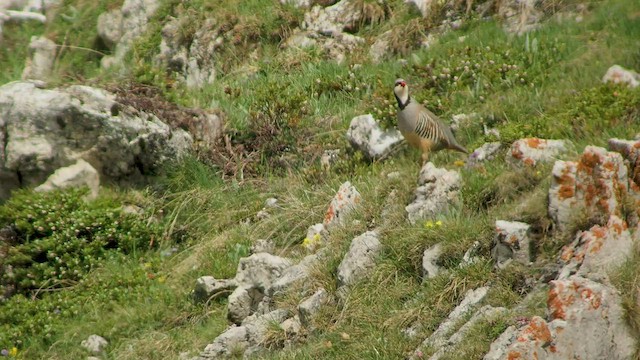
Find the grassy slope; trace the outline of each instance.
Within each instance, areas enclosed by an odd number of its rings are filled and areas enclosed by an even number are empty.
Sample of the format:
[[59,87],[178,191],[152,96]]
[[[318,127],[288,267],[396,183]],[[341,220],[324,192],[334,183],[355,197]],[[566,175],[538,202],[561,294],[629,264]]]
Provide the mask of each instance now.
[[[285,177],[268,165],[260,167],[263,175],[253,180],[220,181],[218,172],[192,160],[173,170],[161,189],[162,198],[147,206],[165,210],[165,231],[169,239],[184,234],[177,254],[164,258],[158,249],[126,260],[106,261],[81,288],[65,290],[67,301],[82,301],[77,316],[51,316],[49,336],[37,329],[3,346],[18,345],[23,358],[76,359],[85,354],[78,344],[92,332],[109,338],[108,358],[121,359],[174,359],[181,351],[198,352],[226,327],[224,300],[206,305],[192,305],[188,295],[197,276],[213,275],[217,278],[233,277],[238,259],[247,255],[252,239],[269,238],[278,243],[282,255],[295,256],[307,226],[320,221],[333,193],[342,182],[349,179],[363,195],[362,207],[353,215],[359,224],[332,233],[330,240],[331,255],[326,268],[316,270],[312,283],[335,291],[335,271],[351,238],[374,226],[381,227],[384,250],[374,273],[354,288],[348,300],[339,307],[324,309],[315,321],[318,329],[294,348],[265,356],[269,358],[399,358],[415,348],[445,317],[469,288],[492,284],[488,304],[510,307],[528,291],[526,280],[540,273],[539,267],[510,269],[496,274],[487,258],[495,219],[528,221],[542,229],[547,227],[545,196],[549,181],[549,166],[529,171],[512,171],[499,159],[487,164],[484,172],[461,170],[464,181],[462,204],[441,216],[441,227],[410,226],[403,220],[404,206],[410,199],[418,169],[416,153],[402,150],[386,162],[367,164],[354,157],[342,160],[331,173],[322,174],[316,161]],[[223,69],[218,83],[199,91],[184,90],[147,61],[160,39],[155,35],[142,40],[132,55],[132,77],[163,87],[167,97],[183,105],[205,107],[216,103],[229,114],[229,127],[241,133],[252,126],[248,114],[261,111],[263,104],[301,94],[310,110],[300,114],[300,135],[303,142],[321,148],[336,147],[347,150],[343,135],[352,116],[368,112],[386,114],[392,101],[389,84],[400,75],[410,81],[416,97],[446,119],[452,114],[477,112],[483,116],[481,121],[502,130],[505,142],[524,136],[568,138],[575,142],[578,154],[586,144],[603,145],[610,136],[629,138],[639,131],[638,116],[628,109],[639,102],[638,91],[599,85],[602,74],[613,63],[640,69],[638,6],[633,0],[620,0],[595,5],[582,23],[550,21],[527,37],[509,37],[493,22],[470,20],[463,29],[447,34],[433,48],[408,53],[409,65],[400,65],[394,58],[376,65],[366,61],[366,49],[356,52],[345,65],[325,61],[315,50],[292,54],[277,51],[278,41],[270,34],[287,29],[279,25],[285,14],[299,22],[300,12],[256,1],[234,1],[214,10],[221,17],[240,11],[239,21],[260,39],[259,57],[249,64],[259,70],[254,76]],[[67,30],[81,25],[55,24],[46,28],[21,25],[8,37],[11,50],[0,51],[0,63],[11,71],[1,73],[0,83],[19,78],[26,40],[32,34],[44,31],[61,43]],[[444,264],[452,273],[421,284],[420,263],[424,247],[444,242]],[[497,334],[514,320],[506,316],[464,343],[465,353],[452,353],[451,358],[478,358]],[[97,74],[97,58],[80,63],[70,52],[58,62],[62,82],[77,81]],[[360,35],[373,36],[418,16],[399,1],[392,1],[386,22],[360,29]],[[631,263],[618,278],[634,328],[638,329],[633,287],[639,267]],[[82,28],[92,29],[99,12],[118,4],[104,0],[99,7],[77,2]],[[260,210],[265,199],[275,195],[282,205],[267,220],[249,225],[241,224]],[[456,83],[446,79],[428,80],[448,68],[453,72],[464,60],[479,66]],[[539,243],[541,260],[550,259],[566,240],[541,233]],[[472,147],[486,141],[479,124],[470,124],[457,134],[461,142]],[[464,252],[475,241],[480,241],[482,261],[463,269],[457,267]],[[458,155],[441,153],[432,157],[436,165],[453,168]],[[399,330],[415,321],[424,325],[415,339],[406,339]],[[223,50],[228,59],[243,59],[252,48],[239,46]],[[398,196],[391,204],[391,215],[385,221],[380,215],[388,194],[396,188]],[[175,2],[168,2],[154,25],[156,35],[165,15],[177,13]],[[544,299],[535,297],[526,314],[544,314]],[[90,47],[93,34],[81,34],[71,45]],[[284,306],[294,306],[303,294],[277,299]],[[269,344],[282,343],[284,335],[274,328]],[[502,63],[518,67],[501,77]],[[191,2],[191,8],[214,12],[199,2]],[[395,171],[402,173],[399,179],[388,179],[385,174]],[[388,114],[380,119],[387,125],[394,121]],[[98,81],[110,82],[109,77],[99,73]],[[267,13],[264,23],[253,14]],[[8,303],[5,309],[20,309],[19,305]],[[62,12],[69,11],[72,2],[66,2]],[[301,105],[292,100],[282,106]],[[423,66],[434,61],[432,70]],[[535,38],[538,51],[531,50]],[[122,294],[112,291],[127,288]]]

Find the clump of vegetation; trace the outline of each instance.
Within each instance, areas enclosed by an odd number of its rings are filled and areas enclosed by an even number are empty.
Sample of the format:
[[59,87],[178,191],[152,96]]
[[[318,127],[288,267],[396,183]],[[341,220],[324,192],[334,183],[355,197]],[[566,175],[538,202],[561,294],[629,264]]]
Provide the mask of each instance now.
[[35,294],[44,289],[48,290],[67,287],[78,283],[111,253],[132,254],[145,251],[157,245],[162,234],[159,226],[141,216],[124,212],[120,204],[111,200],[98,200],[94,202],[87,202],[82,198],[87,192],[83,189],[35,194],[26,191],[15,194],[9,201],[0,208],[0,228],[7,228],[7,235],[3,246],[7,247],[3,264],[3,273],[0,279],[0,292],[6,296],[14,293],[23,294]]

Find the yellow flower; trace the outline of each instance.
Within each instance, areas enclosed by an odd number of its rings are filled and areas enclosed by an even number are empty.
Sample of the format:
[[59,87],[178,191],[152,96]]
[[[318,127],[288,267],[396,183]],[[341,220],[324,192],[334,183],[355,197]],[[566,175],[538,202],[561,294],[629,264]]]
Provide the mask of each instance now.
[[144,262],[144,268],[147,269],[152,267],[152,264],[150,262],[146,262],[145,264]]
[[160,283],[164,283],[166,281],[166,277],[165,276],[162,276],[158,277],[158,282]]
[[317,233],[313,236],[313,242],[315,243],[320,241],[320,235],[321,234]]
[[425,221],[424,227],[427,228],[432,228],[434,227],[434,223],[431,221],[427,221],[426,223]]
[[9,355],[13,357],[17,356],[18,351],[17,347],[12,347],[10,351],[9,350]]
[[456,160],[454,163],[455,166],[461,167],[465,165],[464,161],[460,160]]
[[437,220],[439,221],[435,221],[437,222],[435,223],[437,226],[441,226],[442,225],[442,221],[441,220]]
[[310,246],[310,245],[312,241],[312,240],[307,237],[305,237],[302,243],[302,245],[306,247]]

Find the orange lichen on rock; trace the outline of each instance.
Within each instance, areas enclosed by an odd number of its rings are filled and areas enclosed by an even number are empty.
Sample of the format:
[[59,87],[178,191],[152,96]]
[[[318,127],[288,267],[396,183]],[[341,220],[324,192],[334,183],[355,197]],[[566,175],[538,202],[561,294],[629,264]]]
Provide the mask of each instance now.
[[554,281],[552,283],[553,287],[549,291],[547,306],[550,312],[552,319],[560,319],[565,320],[566,316],[566,306],[567,306],[574,302],[572,298],[567,299],[563,299],[561,295],[564,291],[564,284],[560,282]]
[[546,140],[537,138],[530,138],[528,139],[527,140],[527,145],[532,148],[540,148],[542,144],[543,146],[541,147],[545,147],[547,142]]

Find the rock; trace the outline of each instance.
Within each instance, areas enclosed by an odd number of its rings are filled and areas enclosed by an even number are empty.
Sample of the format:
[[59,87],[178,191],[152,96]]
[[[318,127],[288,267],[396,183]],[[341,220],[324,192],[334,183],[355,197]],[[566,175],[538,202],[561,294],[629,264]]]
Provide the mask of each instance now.
[[303,241],[303,245],[306,249],[310,251],[314,251],[323,244],[323,241],[326,234],[325,226],[321,222],[310,226],[307,231],[306,237]]
[[[32,186],[39,185],[58,168],[70,165],[82,158],[98,171],[101,180],[132,180],[155,172],[166,160],[179,158],[191,149],[191,137],[182,130],[174,130],[154,116],[125,107],[115,101],[115,95],[101,89],[76,85],[65,88],[42,89],[32,82],[12,82],[0,87],[0,130],[0,174],[10,178],[12,172],[21,180],[20,186]],[[3,188],[4,193],[12,189]]]
[[518,140],[513,143],[509,152],[507,155],[507,161],[515,165],[535,166],[539,162],[545,162],[555,160],[557,156],[568,151],[568,142],[564,140],[550,140],[535,138],[527,138]]
[[431,10],[433,6],[434,0],[405,0],[406,4],[407,3],[413,4],[422,15],[425,19],[426,18],[431,14]]
[[379,63],[391,52],[389,51],[391,36],[393,35],[393,31],[389,30],[377,37],[375,41],[371,46],[369,51],[369,55],[373,63]]
[[496,230],[496,234],[491,251],[492,256],[498,268],[504,269],[509,262],[513,259],[527,266],[530,262],[530,240],[528,234],[530,226],[526,223],[497,220],[495,224]]
[[400,132],[394,129],[385,131],[381,129],[371,114],[354,117],[347,132],[347,138],[354,149],[359,150],[364,154],[367,159],[371,160],[375,160],[383,158],[387,156],[395,145],[401,142],[403,138]]
[[487,305],[476,312],[459,330],[449,337],[449,339],[440,347],[437,350],[430,358],[430,360],[439,360],[448,353],[450,353],[456,345],[460,343],[467,338],[469,331],[481,321],[489,321],[507,313],[507,309],[502,307],[497,308]]
[[463,267],[474,263],[478,258],[478,253],[481,246],[480,242],[475,240],[471,247],[467,250],[463,256],[462,262],[458,266]]
[[285,292],[292,286],[307,279],[312,268],[319,265],[322,261],[325,255],[324,251],[321,250],[314,254],[311,254],[305,257],[297,264],[292,266],[285,270],[283,274],[275,281],[273,283],[267,292],[268,296],[272,297]]
[[269,198],[265,200],[265,207],[268,208],[273,208],[277,207],[278,200],[275,198]]
[[195,33],[192,38],[185,38],[184,27],[189,25],[192,20],[188,12],[177,18],[169,18],[161,31],[162,37],[159,53],[156,58],[157,62],[163,65],[172,73],[180,74],[187,87],[196,89],[215,82],[218,55],[225,43],[225,24],[220,23],[214,18],[207,18],[202,25]]
[[311,318],[319,311],[321,307],[329,301],[329,295],[324,288],[320,288],[311,296],[301,302],[298,306],[298,314],[300,323],[305,327],[309,327],[311,323]]
[[220,280],[216,279],[212,276],[204,276],[197,279],[194,291],[194,299],[198,302],[204,302],[223,296],[229,295],[238,286],[234,279],[228,279]]
[[287,336],[293,336],[297,335],[301,332],[302,326],[301,322],[298,316],[294,316],[284,321],[280,324],[280,326]]
[[479,122],[479,115],[476,113],[465,114],[464,113],[458,114],[452,116],[450,127],[453,132],[458,131],[462,127],[466,127],[471,125],[475,122]]
[[287,4],[292,5],[297,8],[305,8],[310,6],[313,2],[313,0],[280,0],[280,3],[284,5]]
[[270,215],[264,208],[256,213],[256,218],[259,222],[260,221],[264,220],[270,217]]
[[450,204],[457,200],[459,191],[461,186],[461,178],[458,172],[441,168],[436,168],[430,161],[422,167],[419,175],[418,186],[415,191],[415,200],[405,208],[408,215],[408,219],[412,225],[417,221],[432,217],[447,210]]
[[561,231],[567,230],[574,221],[577,215],[587,216],[592,220],[602,224],[612,215],[621,216],[624,199],[629,190],[629,181],[627,175],[627,168],[624,164],[622,156],[618,153],[608,152],[603,148],[591,146],[587,146],[578,162],[567,162],[559,161],[554,164],[552,182],[549,191],[549,214]]
[[236,288],[229,296],[228,301],[228,311],[227,316],[228,320],[236,324],[240,324],[246,318],[255,312],[264,297],[264,290],[260,288],[252,286],[245,285]]
[[249,342],[247,338],[247,329],[243,326],[232,326],[220,335],[210,344],[206,346],[204,350],[199,356],[194,358],[193,360],[202,360],[217,359],[223,356],[228,356],[237,351],[243,351],[249,347]]
[[276,246],[274,242],[270,240],[264,239],[259,239],[251,246],[250,251],[251,254],[266,253],[272,254],[276,251]]
[[539,23],[545,13],[537,5],[543,3],[537,0],[510,0],[508,1],[503,1],[498,4],[498,16],[504,23],[504,27],[507,32],[521,35],[539,27]]
[[632,227],[636,227],[640,222],[640,141],[636,140],[623,140],[614,138],[608,141],[608,148],[612,151],[620,153],[623,157],[628,170],[628,187],[629,195],[626,200],[630,203],[627,209],[627,220]]
[[241,258],[239,262],[236,275],[235,280],[239,286],[245,286],[256,287],[264,290],[270,287],[272,282],[280,277],[286,269],[292,266],[291,260],[266,253],[257,253],[245,258]]
[[105,69],[113,65],[120,65],[133,42],[145,32],[148,22],[158,9],[161,4],[156,0],[125,0],[121,8],[109,11],[100,15],[97,22],[97,31],[99,36],[105,44],[113,50],[113,56],[106,56],[102,58],[101,63]]
[[363,16],[362,11],[356,6],[352,0],[342,0],[329,7],[313,6],[304,16],[304,20],[301,26],[302,29],[319,33],[328,36],[345,31],[348,32],[355,32],[361,23]]
[[57,45],[53,41],[41,36],[32,36],[29,45],[29,56],[22,74],[22,79],[26,79],[45,80],[49,78],[53,70],[55,60],[57,51]]
[[551,320],[550,323],[535,315],[526,325],[518,329],[508,328],[506,332],[498,338],[500,345],[492,345],[489,353],[485,356],[485,360],[523,358],[521,359],[535,358],[556,360],[573,358],[588,359],[631,359],[635,353],[636,343],[625,322],[620,296],[614,288],[577,276],[572,276],[566,279],[552,281],[548,301],[548,308]]
[[625,222],[617,216],[612,215],[605,226],[596,225],[587,231],[578,232],[574,241],[570,244],[564,247],[561,253],[561,261],[565,264],[557,278],[563,280],[574,274],[594,280],[601,280],[606,278],[608,272],[614,266],[620,266],[633,252],[633,240]]
[[99,354],[103,352],[106,346],[108,346],[108,341],[102,337],[98,335],[92,334],[85,340],[81,341],[81,346],[88,350],[91,354]]
[[45,192],[72,187],[77,187],[86,186],[91,191],[87,199],[95,199],[98,195],[100,181],[98,172],[88,163],[80,158],[75,164],[65,167],[57,169],[53,174],[49,176],[45,182],[34,189],[37,192]]
[[430,346],[436,348],[443,346],[446,342],[446,337],[452,331],[462,318],[478,304],[482,301],[488,292],[489,287],[483,287],[475,289],[468,290],[464,298],[460,303],[428,338],[424,340],[418,349]]
[[501,142],[489,142],[491,143],[486,143],[472,152],[469,156],[468,162],[468,166],[474,166],[479,164],[482,162],[487,161],[493,159],[502,147]]
[[442,270],[437,263],[442,253],[442,247],[441,243],[438,243],[426,249],[423,253],[422,263],[423,273],[423,279],[430,279],[436,277]]
[[353,284],[361,279],[361,278],[375,267],[375,260],[381,249],[381,244],[378,238],[378,233],[374,231],[368,231],[353,239],[349,249],[339,266],[337,275],[339,287],[342,287]]
[[318,38],[323,40],[321,48],[323,49],[325,54],[339,64],[343,63],[346,57],[346,55],[352,52],[358,47],[366,42],[363,38],[347,33],[335,33],[330,37]]
[[343,223],[344,220],[347,216],[359,203],[361,199],[361,195],[352,184],[348,181],[341,185],[337,193],[333,199],[325,215],[323,224],[325,229],[329,230],[333,227]]
[[607,71],[602,80],[603,83],[611,82],[615,84],[621,83],[626,84],[630,87],[634,88],[640,85],[640,74],[632,70],[626,69],[618,65],[612,65]]

